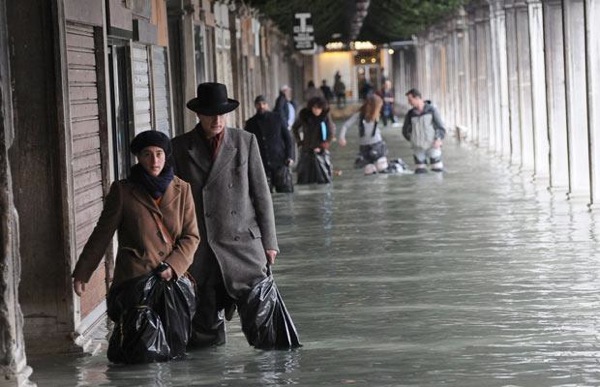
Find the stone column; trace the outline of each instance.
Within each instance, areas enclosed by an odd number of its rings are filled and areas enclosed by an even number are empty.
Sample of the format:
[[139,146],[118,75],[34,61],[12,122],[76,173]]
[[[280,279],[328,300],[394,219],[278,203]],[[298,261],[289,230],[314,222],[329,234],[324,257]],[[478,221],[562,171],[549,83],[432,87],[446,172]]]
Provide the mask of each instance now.
[[506,24],[507,71],[508,91],[508,105],[510,113],[510,128],[511,152],[510,163],[514,166],[521,166],[522,146],[520,124],[519,97],[518,57],[517,42],[516,12],[513,4],[513,0],[505,0]]
[[500,98],[499,83],[498,43],[498,37],[497,16],[494,7],[494,2],[490,1],[486,4],[489,14],[489,27],[490,31],[489,36],[490,42],[489,53],[489,67],[491,86],[489,91],[490,95],[491,109],[490,111],[492,123],[492,129],[490,133],[491,138],[492,150],[498,155],[502,155],[502,126],[500,122],[500,115],[499,102]]
[[541,0],[528,0],[529,32],[529,36],[531,63],[531,82],[532,102],[531,106],[532,116],[534,148],[534,170],[536,179],[547,179],[549,176],[549,152],[548,133],[545,86],[546,81],[545,75],[543,15]]
[[529,27],[529,20],[527,4],[524,0],[518,0],[514,1],[515,16],[517,61],[518,83],[518,103],[519,117],[518,126],[520,130],[521,144],[521,170],[534,171],[534,145],[533,136],[532,113],[531,62]]
[[494,0],[490,6],[493,12],[492,29],[493,52],[492,56],[495,67],[494,71],[495,79],[495,97],[497,114],[496,119],[497,131],[498,153],[503,158],[510,159],[511,148],[510,127],[510,119],[508,89],[507,58],[506,35],[506,17],[503,0]]
[[19,235],[18,214],[15,206],[12,188],[13,184],[8,152],[14,141],[14,132],[12,111],[11,80],[9,61],[9,51],[5,0],[0,0],[0,153],[0,236],[2,240],[2,251],[0,258],[0,377],[4,386],[14,386],[31,385],[28,379],[32,371],[26,361],[23,332],[23,317],[19,302],[19,286],[21,275],[21,258],[19,250]]
[[473,129],[470,123],[470,109],[469,100],[467,97],[470,89],[469,68],[469,59],[468,44],[469,38],[467,20],[467,14],[462,8],[456,21],[454,34],[455,38],[456,75],[457,85],[456,99],[458,116],[457,115],[456,125],[464,126],[471,130]]
[[565,73],[563,23],[562,0],[546,0],[543,5],[544,21],[545,66],[548,124],[548,129],[550,153],[549,167],[550,173],[550,188],[568,190],[569,184],[568,151],[566,105]]
[[600,3],[596,0],[585,0],[585,26],[587,43],[586,46],[587,81],[588,111],[588,131],[590,147],[590,175],[591,193],[590,191],[591,202],[595,207],[600,201],[600,22]]
[[585,32],[584,0],[563,0],[563,19],[565,35],[564,40],[565,54],[566,90],[568,155],[569,159],[569,197],[588,197],[590,189],[587,108],[588,104],[587,100],[586,57]]
[[475,54],[476,58],[475,61],[477,77],[477,109],[478,125],[477,132],[479,133],[478,138],[478,145],[483,148],[488,148],[492,149],[494,146],[491,135],[492,127],[492,115],[491,94],[493,78],[489,70],[491,66],[489,27],[489,6],[482,4],[477,7],[475,14],[475,29],[476,39]]
[[421,70],[419,74],[420,80],[419,84],[419,88],[425,98],[430,98],[431,94],[431,79],[432,57],[431,59],[432,43],[429,34],[426,34],[420,42],[420,48],[419,67]]
[[480,120],[479,99],[477,56],[477,49],[479,36],[477,34],[476,19],[475,8],[469,12],[468,25],[469,36],[468,43],[469,73],[469,81],[468,98],[470,110],[469,124],[470,128],[470,141],[479,146],[481,124]]
[[437,72],[434,83],[435,90],[433,94],[434,98],[433,103],[439,107],[446,125],[450,125],[453,120],[450,113],[451,98],[449,98],[448,75],[451,68],[451,62],[447,47],[448,35],[445,24],[441,24],[436,30],[435,39],[435,51],[436,65],[433,70]]

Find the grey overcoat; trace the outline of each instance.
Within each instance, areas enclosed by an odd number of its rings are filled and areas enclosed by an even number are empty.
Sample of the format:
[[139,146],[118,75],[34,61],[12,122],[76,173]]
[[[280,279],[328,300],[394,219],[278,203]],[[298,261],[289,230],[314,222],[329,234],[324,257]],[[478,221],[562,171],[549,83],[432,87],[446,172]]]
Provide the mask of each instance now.
[[265,277],[267,260],[265,250],[271,249],[278,250],[272,201],[255,136],[240,129],[226,128],[215,162],[211,163],[209,149],[202,137],[201,128],[199,124],[195,129],[172,140],[173,151],[172,164],[178,176],[191,184],[201,238],[201,242],[196,252],[190,272],[196,280],[200,289],[206,280],[207,268],[213,263],[209,261],[212,250],[220,267],[226,289],[230,296],[236,299],[253,285]]

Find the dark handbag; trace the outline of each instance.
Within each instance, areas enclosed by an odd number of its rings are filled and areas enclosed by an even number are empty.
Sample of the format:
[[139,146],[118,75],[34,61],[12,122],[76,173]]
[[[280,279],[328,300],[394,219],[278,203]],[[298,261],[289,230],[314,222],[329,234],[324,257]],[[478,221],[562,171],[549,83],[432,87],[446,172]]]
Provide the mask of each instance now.
[[273,183],[276,192],[285,193],[289,193],[294,192],[293,179],[292,173],[290,167],[284,165],[277,170],[275,174]]

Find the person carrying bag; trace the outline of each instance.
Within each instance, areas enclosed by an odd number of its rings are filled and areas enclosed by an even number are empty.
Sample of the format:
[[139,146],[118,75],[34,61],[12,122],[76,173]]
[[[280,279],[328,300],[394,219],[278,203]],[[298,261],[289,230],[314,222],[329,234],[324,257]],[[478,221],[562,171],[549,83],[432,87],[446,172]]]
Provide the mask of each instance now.
[[[84,295],[87,283],[101,261],[116,231],[118,235],[118,245],[112,282],[107,300],[108,315],[115,323],[115,330],[111,339],[109,360],[128,363],[166,360],[183,355],[182,341],[187,342],[186,333],[182,327],[189,326],[195,309],[188,307],[190,298],[194,299],[194,287],[186,275],[200,240],[190,185],[174,175],[173,168],[165,162],[171,151],[171,142],[167,136],[157,131],[145,131],[137,135],[130,144],[130,149],[140,162],[131,168],[128,178],[113,183],[106,198],[102,213],[80,256],[72,274],[74,292],[80,297]],[[129,355],[125,356],[118,355],[124,351]],[[169,309],[177,309],[175,314]]]

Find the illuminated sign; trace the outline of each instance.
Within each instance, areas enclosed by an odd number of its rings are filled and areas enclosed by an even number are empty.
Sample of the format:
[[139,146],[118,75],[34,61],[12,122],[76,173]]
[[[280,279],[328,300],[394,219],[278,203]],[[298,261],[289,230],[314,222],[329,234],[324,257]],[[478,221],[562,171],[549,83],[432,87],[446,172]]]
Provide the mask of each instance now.
[[314,29],[312,25],[312,20],[311,13],[297,13],[294,15],[293,38],[295,45],[295,49],[300,50],[312,50],[314,47]]

